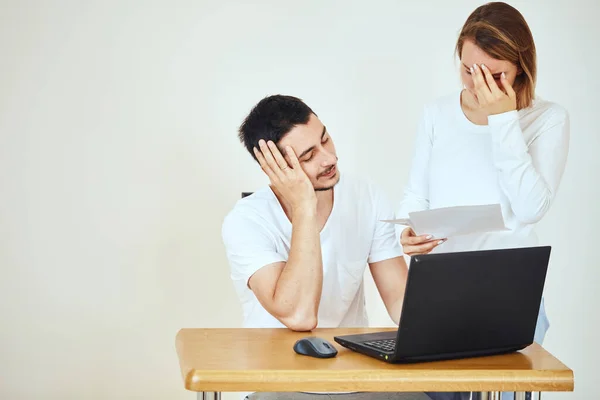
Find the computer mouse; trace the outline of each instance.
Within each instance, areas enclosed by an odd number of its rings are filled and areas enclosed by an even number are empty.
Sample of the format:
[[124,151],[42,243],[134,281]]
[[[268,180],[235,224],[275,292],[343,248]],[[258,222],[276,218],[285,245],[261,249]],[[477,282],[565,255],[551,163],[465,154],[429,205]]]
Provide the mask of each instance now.
[[303,355],[319,358],[328,358],[335,357],[338,353],[335,347],[330,343],[326,340],[318,337],[307,337],[297,341],[294,345],[293,349],[297,353]]

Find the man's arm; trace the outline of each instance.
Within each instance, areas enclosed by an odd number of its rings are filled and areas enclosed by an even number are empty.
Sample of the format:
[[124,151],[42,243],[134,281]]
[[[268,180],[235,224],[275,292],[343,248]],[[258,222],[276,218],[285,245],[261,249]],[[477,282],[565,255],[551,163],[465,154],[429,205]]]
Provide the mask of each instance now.
[[304,212],[297,215],[293,220],[291,246],[288,261],[269,265],[258,270],[249,280],[249,286],[261,304],[266,310],[290,329],[297,331],[308,331],[314,329],[317,324],[317,316],[322,287],[322,263],[319,230],[317,224],[316,213]]
[[398,325],[402,309],[402,304],[404,296],[408,272],[407,266],[403,256],[400,256],[369,264],[371,273],[379,293],[384,303],[388,313],[394,322]]
[[384,193],[376,187],[372,187],[372,207],[374,208],[376,220],[368,262],[376,286],[390,316],[394,322],[398,325],[400,317],[408,273],[408,268],[404,259],[402,250],[397,239],[394,225],[382,221],[394,219],[395,215],[390,203]]
[[261,269],[249,278],[248,285],[265,309],[290,329],[301,331],[313,330],[317,325],[317,318],[322,289],[322,259],[319,228],[317,218],[316,198],[312,184],[302,169],[291,147],[286,148],[290,163],[286,162],[274,143],[260,141],[260,151],[255,148],[255,155],[273,185],[288,204],[291,209],[292,234],[289,256],[286,263],[276,263]]

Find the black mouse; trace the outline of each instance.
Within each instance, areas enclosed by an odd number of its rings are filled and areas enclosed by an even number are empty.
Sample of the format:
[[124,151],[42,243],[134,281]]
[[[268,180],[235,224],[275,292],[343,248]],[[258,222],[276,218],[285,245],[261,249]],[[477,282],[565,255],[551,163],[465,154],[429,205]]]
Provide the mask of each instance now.
[[293,348],[296,353],[303,355],[319,358],[328,358],[335,357],[338,353],[335,347],[330,343],[326,340],[318,337],[307,337],[297,341]]

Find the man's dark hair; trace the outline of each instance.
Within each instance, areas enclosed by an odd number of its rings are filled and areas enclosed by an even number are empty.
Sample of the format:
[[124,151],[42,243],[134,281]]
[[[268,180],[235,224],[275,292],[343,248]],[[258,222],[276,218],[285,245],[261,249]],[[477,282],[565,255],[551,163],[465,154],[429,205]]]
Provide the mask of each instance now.
[[251,155],[256,160],[253,149],[254,147],[259,148],[258,142],[262,139],[266,141],[272,141],[276,144],[297,125],[303,124],[307,124],[313,111],[300,99],[292,96],[280,95],[272,95],[263,99],[252,109],[239,128],[239,138]]

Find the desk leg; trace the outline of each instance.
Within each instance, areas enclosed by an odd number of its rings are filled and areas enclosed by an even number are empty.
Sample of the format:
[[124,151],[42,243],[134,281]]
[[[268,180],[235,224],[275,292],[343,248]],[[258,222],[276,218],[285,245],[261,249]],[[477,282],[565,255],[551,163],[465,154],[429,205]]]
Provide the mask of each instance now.
[[197,400],[221,400],[221,392],[198,392],[197,395]]

